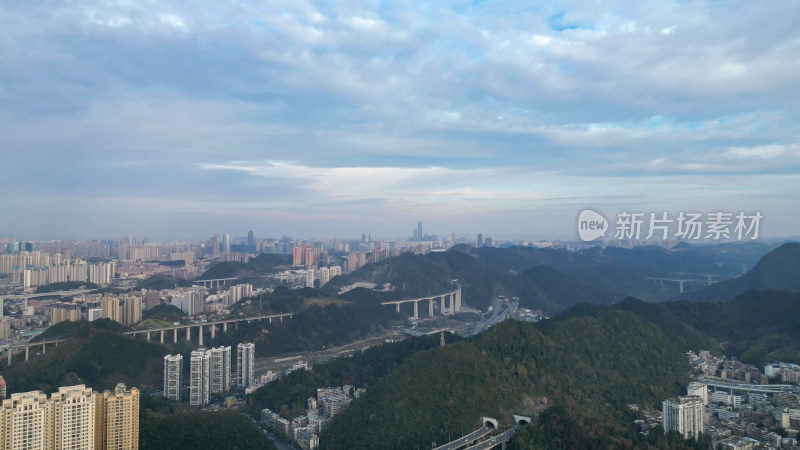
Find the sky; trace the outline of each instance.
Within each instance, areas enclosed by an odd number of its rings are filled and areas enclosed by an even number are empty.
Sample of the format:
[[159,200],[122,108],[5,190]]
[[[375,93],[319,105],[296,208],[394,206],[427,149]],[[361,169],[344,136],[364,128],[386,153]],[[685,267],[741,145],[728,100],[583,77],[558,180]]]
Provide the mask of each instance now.
[[133,235],[172,239],[255,232],[256,237],[410,236],[419,219],[430,233],[561,238],[574,235],[577,212],[588,206],[611,215],[621,211],[760,211],[763,236],[797,236],[800,207],[800,2],[732,1],[433,1],[224,1],[75,1],[3,0],[0,11],[0,235],[22,238],[103,238]]

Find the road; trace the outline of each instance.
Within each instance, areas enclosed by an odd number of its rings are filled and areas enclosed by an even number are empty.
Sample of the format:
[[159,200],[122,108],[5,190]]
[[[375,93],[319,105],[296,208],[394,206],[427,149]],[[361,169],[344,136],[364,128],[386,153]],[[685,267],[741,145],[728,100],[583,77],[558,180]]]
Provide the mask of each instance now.
[[494,304],[491,316],[478,324],[472,332],[467,336],[474,336],[484,331],[510,316],[516,312],[519,306],[519,301],[515,300],[507,305],[504,299],[497,299]]
[[[255,371],[260,372],[268,370],[277,371],[277,370],[291,365],[300,360],[306,361],[310,364],[318,362],[323,360],[336,358],[348,354],[354,354],[371,347],[382,344],[387,340],[399,341],[407,337],[401,332],[392,331],[383,335],[360,340],[342,346],[330,348],[318,351],[287,354],[272,356],[264,358],[257,358],[254,364]],[[276,357],[284,361],[275,362]],[[286,358],[297,358],[287,360]]]
[[467,435],[450,442],[450,443],[444,445],[436,448],[433,450],[454,450],[463,447],[468,446],[472,442],[492,432],[494,428],[487,427],[483,427],[483,428],[476,430]]
[[516,426],[498,435],[491,438],[490,439],[467,448],[464,450],[483,450],[490,449],[509,441],[514,435],[516,431]]

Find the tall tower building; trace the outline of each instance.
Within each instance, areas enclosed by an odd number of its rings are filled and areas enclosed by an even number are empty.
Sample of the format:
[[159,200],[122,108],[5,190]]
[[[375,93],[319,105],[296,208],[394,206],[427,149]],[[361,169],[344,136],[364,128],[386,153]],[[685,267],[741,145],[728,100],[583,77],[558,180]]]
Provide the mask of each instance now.
[[175,355],[164,355],[164,381],[163,386],[164,396],[169,399],[177,401],[182,401],[183,381],[183,372],[182,355],[177,354]]
[[250,230],[249,232],[248,230],[247,241],[248,251],[256,252],[256,246],[255,241],[254,234],[252,230]]
[[418,221],[417,232],[418,240],[423,242],[424,238],[422,226],[422,221]]
[[681,397],[668,399],[663,402],[663,425],[665,432],[674,430],[683,435],[685,439],[695,438],[704,431],[703,422],[704,407],[702,398],[697,396],[683,396]]
[[240,343],[237,347],[237,374],[238,386],[241,388],[246,388],[250,386],[254,383],[254,371],[255,349],[254,343]]
[[95,435],[96,449],[111,450],[137,450],[139,446],[139,415],[140,393],[138,389],[134,388],[127,390],[125,384],[117,384],[113,392],[107,391],[95,395]]
[[211,353],[203,347],[190,353],[190,385],[189,404],[196,406],[203,406],[209,404],[210,392],[210,379]]
[[210,382],[210,393],[222,393],[226,392],[232,387],[231,370],[231,346],[213,348],[209,351],[211,355]]
[[478,248],[483,246],[484,242],[483,241],[483,236],[482,234],[478,234],[477,237],[477,246]]
[[[91,389],[81,385],[62,387],[56,392],[51,395],[51,404],[53,423],[53,449],[62,450],[60,449],[95,450],[95,397]],[[22,448],[36,448],[34,447],[18,447]]]
[[231,242],[229,234],[224,234],[223,237],[223,252],[227,254],[228,253],[230,253]]

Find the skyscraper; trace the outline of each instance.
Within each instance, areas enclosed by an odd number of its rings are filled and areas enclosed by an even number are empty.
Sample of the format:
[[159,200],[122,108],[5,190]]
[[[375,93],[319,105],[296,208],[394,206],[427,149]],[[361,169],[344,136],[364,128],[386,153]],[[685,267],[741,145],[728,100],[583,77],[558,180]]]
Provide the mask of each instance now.
[[140,393],[138,389],[134,388],[127,390],[125,384],[116,384],[114,392],[107,391],[95,395],[95,434],[96,449],[135,450],[139,449],[139,415]]
[[704,406],[702,398],[697,396],[680,396],[682,397],[668,399],[663,402],[663,425],[665,433],[673,430],[677,431],[687,439],[696,438],[698,434],[704,432],[703,423]]
[[211,353],[204,348],[200,348],[191,352],[190,359],[190,388],[189,401],[191,405],[198,406],[203,406],[209,404],[210,392],[210,377]]
[[477,247],[482,247],[483,245],[483,236],[482,234],[478,234],[477,237]]
[[237,380],[239,388],[246,388],[252,385],[254,381],[254,371],[255,349],[254,343],[240,343],[237,347]]
[[249,231],[248,230],[247,241],[248,251],[254,252],[256,251],[256,247],[253,230]]
[[209,350],[211,357],[210,380],[210,393],[222,393],[226,392],[232,387],[231,370],[231,346],[213,348]]
[[177,401],[182,401],[183,381],[183,376],[182,355],[177,354],[175,355],[164,355],[164,381],[163,386],[164,396],[169,399]]
[[424,236],[422,226],[422,221],[418,221],[417,232],[418,239],[419,241],[423,241],[424,240]]
[[228,253],[230,253],[230,249],[231,243],[229,234],[224,234],[223,237],[223,252],[227,254]]

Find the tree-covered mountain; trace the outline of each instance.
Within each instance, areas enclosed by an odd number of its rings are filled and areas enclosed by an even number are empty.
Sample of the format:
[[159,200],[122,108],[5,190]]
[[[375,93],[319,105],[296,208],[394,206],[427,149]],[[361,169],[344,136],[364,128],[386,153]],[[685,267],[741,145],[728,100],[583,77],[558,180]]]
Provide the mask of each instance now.
[[[475,248],[464,244],[457,245],[445,252],[433,252],[426,255],[404,255],[365,266],[351,274],[335,278],[326,287],[327,293],[334,294],[342,287],[357,281],[365,281],[379,284],[390,283],[394,289],[390,294],[380,294],[380,297],[409,298],[446,292],[456,279],[462,284],[464,303],[483,309],[490,305],[493,297],[500,294],[523,297],[536,291],[547,292],[549,287],[543,278],[523,274],[535,268],[545,266],[573,279],[588,295],[582,301],[597,301],[608,303],[606,294],[598,297],[597,290],[618,298],[633,296],[650,301],[663,301],[679,295],[677,283],[654,283],[652,278],[686,278],[686,273],[723,275],[735,273],[771,249],[769,245],[756,243],[696,246],[685,244],[671,250],[656,246],[628,248],[610,247],[594,247],[575,252],[562,249],[523,247],[494,248],[488,247]],[[546,307],[551,313],[560,311],[575,303],[575,288],[569,288],[564,296],[551,295]],[[702,276],[697,275],[698,282],[683,285],[686,290],[696,289],[705,285]],[[363,293],[349,294],[354,298],[373,299]]]
[[509,293],[520,298],[520,305],[524,307],[541,310],[548,314],[552,314],[574,305],[586,302],[596,304],[610,304],[622,300],[624,296],[582,284],[574,278],[547,266],[539,265],[525,271],[503,282]]
[[237,262],[220,262],[215,264],[205,271],[198,279],[240,278],[255,277],[276,272],[280,266],[287,266],[291,264],[290,256],[288,255],[263,253],[251,259],[247,263]]
[[744,293],[729,301],[689,302],[685,301],[664,303],[663,307],[669,310],[683,322],[706,334],[726,343],[726,352],[745,362],[754,364],[758,366],[778,360],[785,361],[800,361],[800,293],[769,290],[759,290]]
[[787,291],[800,291],[800,243],[790,242],[782,245],[762,257],[752,270],[739,277],[719,282],[699,290],[683,294],[679,298],[685,300],[697,301],[712,300],[729,300],[747,291],[762,289],[773,289]]
[[[415,354],[337,417],[321,436],[323,449],[376,448],[427,448],[433,440],[439,443],[478,427],[479,416],[495,417],[509,423],[511,414],[535,415],[543,410],[537,399],[547,398],[548,404],[562,406],[576,423],[583,438],[597,447],[640,445],[632,429],[627,404],[635,403],[653,406],[665,398],[682,392],[689,379],[689,367],[684,355],[688,342],[677,340],[655,323],[635,311],[640,303],[648,314],[645,303],[632,300],[612,307],[592,307],[583,313],[572,312],[538,327],[523,322],[505,321],[473,339]],[[709,343],[702,335],[694,335],[698,338],[691,348],[700,348]]]

